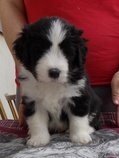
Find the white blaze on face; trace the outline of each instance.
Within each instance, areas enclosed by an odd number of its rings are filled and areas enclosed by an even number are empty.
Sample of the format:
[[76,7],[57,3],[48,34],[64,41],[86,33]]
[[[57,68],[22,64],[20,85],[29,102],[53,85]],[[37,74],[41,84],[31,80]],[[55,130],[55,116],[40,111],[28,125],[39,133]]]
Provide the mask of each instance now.
[[59,46],[60,43],[64,40],[66,32],[67,31],[63,29],[63,24],[58,20],[54,21],[53,22],[51,25],[51,28],[48,35],[47,36],[49,40],[50,40],[52,44],[50,48],[46,51],[45,55],[40,59],[39,60],[37,64],[36,71],[37,71],[38,79],[41,81],[48,82],[52,81],[48,74],[49,69],[56,68],[60,70],[60,75],[57,81],[61,83],[67,82],[68,68],[68,62],[62,51]]

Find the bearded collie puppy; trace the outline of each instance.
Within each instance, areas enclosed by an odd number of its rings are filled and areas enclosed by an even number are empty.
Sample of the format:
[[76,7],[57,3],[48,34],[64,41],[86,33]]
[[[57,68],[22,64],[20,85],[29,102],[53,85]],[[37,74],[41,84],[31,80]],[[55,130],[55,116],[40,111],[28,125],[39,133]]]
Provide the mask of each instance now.
[[87,49],[85,45],[85,40],[81,37],[82,31],[77,29],[73,26],[64,20],[57,17],[47,17],[40,20],[33,24],[26,26],[22,31],[17,39],[14,44],[14,48],[16,56],[20,61],[22,65],[19,75],[20,85],[21,83],[22,103],[24,104],[25,108],[24,114],[26,118],[29,130],[30,137],[26,144],[36,146],[42,146],[48,144],[50,140],[50,130],[61,132],[66,131],[69,127],[69,133],[71,141],[75,143],[79,143],[86,144],[92,141],[90,134],[96,129],[98,124],[99,112],[100,100],[92,90],[88,81],[87,76],[84,69],[84,65],[86,56]]

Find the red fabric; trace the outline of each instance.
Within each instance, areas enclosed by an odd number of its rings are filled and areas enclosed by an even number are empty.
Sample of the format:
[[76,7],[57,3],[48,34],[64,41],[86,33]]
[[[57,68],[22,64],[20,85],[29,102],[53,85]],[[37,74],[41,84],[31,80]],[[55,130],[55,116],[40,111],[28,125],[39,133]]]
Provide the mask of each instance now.
[[21,138],[27,137],[27,131],[28,133],[26,126],[25,128],[21,127],[19,127],[19,122],[16,120],[0,120],[0,133],[5,133],[14,134],[18,137],[23,137]]
[[66,19],[77,27],[83,29],[84,31],[84,37],[88,39],[89,41],[87,45],[89,50],[88,52],[86,65],[86,69],[90,78],[92,85],[97,85],[110,84],[110,82],[114,73],[119,70],[119,0],[24,0],[29,23],[32,23],[36,21],[40,18],[47,16],[58,16]]

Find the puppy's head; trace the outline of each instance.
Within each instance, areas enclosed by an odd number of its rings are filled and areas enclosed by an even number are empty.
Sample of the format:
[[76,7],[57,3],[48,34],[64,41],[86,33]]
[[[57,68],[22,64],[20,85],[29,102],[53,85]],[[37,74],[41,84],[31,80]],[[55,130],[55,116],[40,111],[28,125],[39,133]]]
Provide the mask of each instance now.
[[38,81],[43,82],[58,82],[60,83],[75,82],[83,76],[84,70],[83,66],[85,61],[86,52],[85,41],[83,38],[81,38],[82,31],[77,29],[62,19],[56,17],[52,17],[50,18],[44,18],[33,24],[26,26],[23,30],[14,44],[14,48],[16,55],[16,56],[24,66],[24,67],[32,73]]

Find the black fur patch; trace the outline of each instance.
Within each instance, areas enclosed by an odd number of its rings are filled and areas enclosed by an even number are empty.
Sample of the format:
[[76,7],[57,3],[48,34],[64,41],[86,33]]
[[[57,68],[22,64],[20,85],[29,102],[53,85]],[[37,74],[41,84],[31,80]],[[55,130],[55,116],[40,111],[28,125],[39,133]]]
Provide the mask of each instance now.
[[49,40],[47,36],[48,32],[50,28],[51,22],[47,19],[41,19],[40,22],[37,22],[33,24],[27,26],[23,28],[22,32],[19,34],[19,38],[14,42],[14,47],[15,53],[17,57],[25,67],[28,70],[36,77],[37,77],[36,70],[35,72],[35,67],[37,62],[51,46],[52,44]]
[[86,40],[83,38],[81,36],[83,32],[82,30],[77,30],[74,26],[67,24],[65,24],[65,27],[67,31],[66,36],[66,37],[59,45],[62,50],[63,50],[63,54],[65,55],[68,60],[69,64],[69,82],[74,83],[75,83],[84,76],[84,65],[87,52],[87,48],[85,42],[86,44]]
[[[89,117],[89,121],[90,125],[96,129],[99,129],[100,124],[99,123],[100,109],[101,105],[101,101],[99,97],[97,96],[89,85],[86,85],[85,89],[81,90],[82,95],[79,97],[73,97],[72,100],[74,104],[70,104],[70,106],[69,104],[71,112],[76,116],[82,117],[88,115]],[[92,117],[91,121],[90,122],[90,117]],[[91,116],[95,115],[94,116],[94,117]]]
[[77,116],[81,116],[80,117],[87,115],[85,114],[88,114],[89,110],[89,106],[90,102],[89,96],[85,95],[80,96],[82,97],[73,97],[72,100],[74,104],[70,104],[70,108],[72,113]]
[[62,110],[60,117],[60,120],[66,122],[68,122],[68,116],[66,112]]
[[26,96],[23,96],[22,99],[22,103],[24,106],[24,113],[25,117],[27,117],[32,116],[35,112],[35,101],[28,100],[30,99]]

